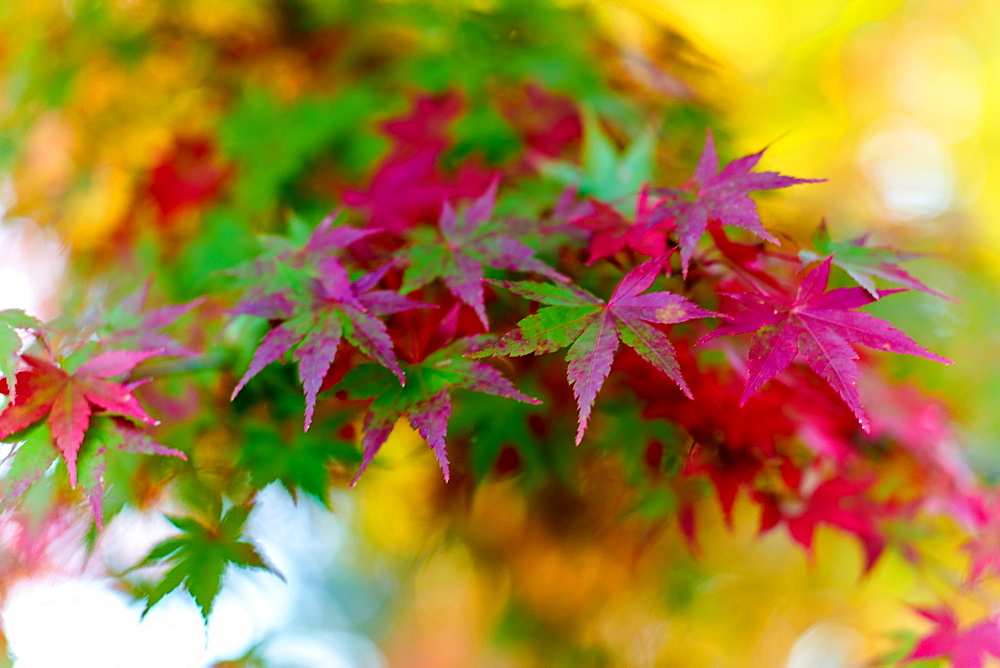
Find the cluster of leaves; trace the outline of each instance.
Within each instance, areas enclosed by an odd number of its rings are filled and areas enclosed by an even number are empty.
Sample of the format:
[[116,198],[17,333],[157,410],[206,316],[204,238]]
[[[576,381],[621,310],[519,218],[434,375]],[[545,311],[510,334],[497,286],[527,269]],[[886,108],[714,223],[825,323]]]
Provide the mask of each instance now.
[[[134,244],[137,258],[153,259],[162,274],[127,298],[71,323],[42,323],[18,311],[0,311],[0,390],[8,397],[0,417],[0,438],[13,446],[0,494],[5,513],[18,513],[32,489],[57,488],[69,502],[88,501],[98,529],[124,507],[184,507],[190,515],[167,518],[181,534],[156,545],[138,566],[170,565],[159,581],[142,591],[149,608],[178,586],[191,592],[207,620],[227,566],[269,569],[264,557],[241,534],[258,492],[274,481],[326,503],[330,487],[357,483],[403,418],[425,439],[451,488],[464,489],[491,477],[516,476],[526,482],[559,477],[558,455],[592,443],[622,462],[639,497],[633,509],[651,524],[677,522],[698,550],[697,514],[709,489],[729,519],[741,494],[760,508],[760,532],[783,529],[810,554],[818,527],[832,527],[857,537],[869,569],[889,547],[919,563],[919,548],[905,526],[944,514],[969,533],[974,560],[970,583],[997,565],[987,503],[948,434],[947,419],[913,420],[934,401],[887,381],[877,364],[886,351],[949,363],[877,316],[859,309],[909,289],[942,297],[897,266],[908,256],[861,241],[834,242],[824,228],[805,246],[767,229],[753,194],[817,181],[757,170],[763,151],[721,164],[713,135],[689,132],[671,161],[691,164],[682,176],[664,167],[656,131],[627,140],[638,111],[618,109],[591,76],[572,21],[557,46],[536,36],[551,7],[503,11],[447,26],[464,46],[486,35],[510,60],[473,49],[459,76],[438,81],[442,59],[461,62],[461,55],[428,48],[415,58],[391,59],[371,36],[377,16],[361,13],[355,54],[315,57],[355,84],[333,97],[304,96],[286,107],[256,90],[234,100],[215,137],[181,140],[148,168],[140,200],[154,212],[151,236]],[[952,611],[922,611],[937,627],[913,648],[910,658],[997,652],[989,619],[961,633]],[[410,98],[411,111],[373,127],[382,107],[398,108],[397,80],[432,92]],[[542,65],[554,48],[577,54],[559,78]],[[385,88],[369,83],[363,63],[389,61]],[[177,221],[199,207],[208,212],[197,235]],[[277,125],[303,133],[278,141],[266,138]],[[417,7],[384,9],[431,23]],[[514,50],[497,35],[526,34]],[[279,233],[246,242],[248,228]],[[705,137],[699,160],[686,161]]]

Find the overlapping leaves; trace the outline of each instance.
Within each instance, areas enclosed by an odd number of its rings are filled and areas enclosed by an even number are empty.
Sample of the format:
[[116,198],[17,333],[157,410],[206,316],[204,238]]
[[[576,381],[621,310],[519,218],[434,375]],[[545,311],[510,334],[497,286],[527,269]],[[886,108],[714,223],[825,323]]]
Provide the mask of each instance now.
[[726,295],[745,309],[734,313],[702,342],[726,335],[755,332],[749,352],[746,384],[743,394],[743,402],[760,387],[785,369],[798,357],[832,386],[848,405],[864,429],[869,430],[869,421],[862,407],[857,385],[860,378],[857,353],[850,344],[858,343],[875,349],[923,357],[948,364],[952,362],[925,349],[888,323],[869,314],[852,310],[871,303],[876,300],[863,288],[842,288],[826,291],[832,258],[827,258],[803,279],[794,296],[765,293],[731,293]]
[[518,356],[548,353],[569,346],[567,376],[572,386],[579,412],[576,442],[580,442],[586,429],[595,399],[610,371],[619,342],[623,342],[674,382],[690,397],[690,392],[677,364],[673,346],[655,324],[672,324],[715,315],[679,295],[667,292],[642,293],[650,287],[664,267],[667,258],[659,258],[641,264],[623,278],[607,302],[573,285],[554,285],[529,282],[513,282],[501,284],[517,294],[547,306],[518,322],[517,328],[478,354]]
[[[288,279],[286,288],[271,292],[252,292],[239,303],[232,313],[254,315],[281,322],[263,337],[247,370],[232,393],[233,399],[252,377],[293,349],[306,399],[304,429],[308,430],[312,420],[318,392],[343,339],[392,372],[402,385],[405,381],[385,325],[379,316],[424,306],[393,291],[374,289],[391,266],[387,265],[352,280],[339,260],[328,252],[348,245],[370,233],[350,227],[332,227],[328,221],[318,228],[300,253],[279,255],[274,264],[275,272]],[[320,258],[309,263],[313,256]]]
[[408,384],[401,386],[382,368],[375,365],[363,365],[349,372],[341,384],[354,398],[373,398],[364,419],[363,456],[360,468],[353,481],[357,481],[391,433],[395,424],[401,417],[406,416],[411,425],[425,438],[434,453],[446,481],[451,477],[445,440],[452,409],[450,391],[458,387],[530,403],[540,402],[520,392],[495,368],[466,358],[462,355],[482,345],[477,337],[469,337],[455,342],[433,353],[417,364],[406,365]]
[[494,180],[487,191],[459,216],[447,201],[443,206],[439,223],[440,241],[429,235],[418,235],[417,243],[399,255],[407,263],[400,292],[408,293],[439,277],[455,297],[473,308],[485,329],[489,327],[484,305],[483,284],[485,266],[499,269],[539,273],[555,280],[564,281],[568,279],[536,258],[534,250],[508,234],[498,224],[490,222],[496,199],[498,180]]
[[8,438],[44,419],[51,433],[52,441],[66,463],[71,485],[77,483],[77,456],[96,410],[129,417],[146,424],[157,424],[156,420],[149,416],[133,395],[130,386],[115,382],[109,379],[130,372],[137,364],[160,353],[157,351],[112,351],[98,355],[71,374],[53,363],[31,355],[22,356],[28,368],[16,374],[21,391],[0,414],[0,440]]
[[777,239],[764,228],[755,204],[749,196],[750,192],[784,188],[795,184],[819,182],[823,179],[802,179],[783,175],[776,172],[752,172],[763,155],[762,151],[732,161],[720,170],[718,157],[712,133],[708,130],[705,147],[690,183],[683,188],[658,188],[653,193],[666,199],[658,207],[659,213],[675,217],[682,267],[685,273],[697,244],[711,220],[718,220],[724,224],[743,228],[766,240],[777,243]]

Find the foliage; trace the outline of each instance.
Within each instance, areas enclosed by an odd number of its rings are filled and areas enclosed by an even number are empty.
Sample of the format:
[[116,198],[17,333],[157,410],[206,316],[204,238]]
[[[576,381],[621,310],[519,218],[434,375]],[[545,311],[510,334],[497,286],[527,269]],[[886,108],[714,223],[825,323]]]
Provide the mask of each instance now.
[[[591,49],[611,48],[583,11],[560,4],[508,1],[487,12],[418,3],[262,3],[264,18],[249,45],[231,42],[245,25],[180,40],[209,66],[186,73],[219,92],[222,100],[187,111],[209,115],[193,137],[183,119],[163,119],[131,99],[133,129],[163,123],[171,140],[127,167],[136,174],[116,215],[105,211],[103,237],[73,203],[74,193],[99,179],[103,156],[96,138],[83,172],[46,185],[58,197],[40,198],[29,149],[10,158],[22,211],[53,223],[74,243],[74,272],[102,289],[66,302],[64,317],[45,324],[19,311],[0,311],[0,370],[6,377],[0,436],[14,447],[0,502],[8,515],[22,512],[28,488],[47,480],[62,491],[53,504],[88,503],[99,528],[126,505],[162,509],[181,534],[158,543],[136,567],[168,565],[142,592],[147,611],[172,590],[184,586],[207,619],[228,567],[271,568],[243,534],[260,490],[274,482],[326,502],[329,489],[360,483],[403,418],[429,445],[451,493],[471,500],[476,488],[509,476],[542,516],[547,492],[584,499],[577,482],[594,459],[621,464],[614,483],[627,491],[624,525],[638,517],[644,531],[681,526],[693,552],[709,550],[697,533],[706,498],[717,497],[728,519],[741,496],[758,509],[760,533],[781,529],[811,554],[818,526],[830,526],[857,539],[870,570],[888,549],[920,565],[920,536],[946,520],[974,541],[989,527],[986,498],[948,435],[947,420],[914,420],[931,400],[895,384],[879,365],[884,351],[949,363],[882,319],[858,309],[909,288],[942,297],[897,266],[907,255],[831,240],[824,227],[812,241],[781,240],[750,194],[820,181],[755,170],[764,150],[720,164],[707,106],[616,83]],[[85,109],[93,76],[67,54],[102,52],[108,68],[126,78],[151,66],[174,32],[166,14],[134,28],[102,3],[84,3],[54,73],[33,59],[10,66],[33,83],[21,92],[10,140],[31,146],[40,125],[33,108]],[[998,653],[985,620],[961,633],[951,612],[923,611],[937,627],[908,657]],[[969,586],[996,560],[981,543]],[[106,466],[114,450],[142,457],[143,465]],[[220,429],[232,447],[214,452],[208,445]],[[127,490],[126,501],[103,503],[114,489]],[[565,348],[566,375],[549,354]],[[905,287],[884,291],[877,278]],[[94,239],[120,241],[113,252]],[[294,362],[303,400],[288,369]],[[157,82],[162,97],[177,84]]]

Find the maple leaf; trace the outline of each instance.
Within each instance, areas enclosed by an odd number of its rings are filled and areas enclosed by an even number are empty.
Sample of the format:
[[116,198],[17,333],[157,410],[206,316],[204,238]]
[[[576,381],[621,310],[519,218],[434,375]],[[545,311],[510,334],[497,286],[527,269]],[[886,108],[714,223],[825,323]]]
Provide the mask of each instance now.
[[875,519],[886,512],[885,508],[864,494],[871,486],[871,481],[853,481],[840,478],[833,478],[818,484],[812,491],[800,490],[805,498],[795,501],[766,506],[761,521],[761,533],[770,530],[780,522],[784,522],[792,538],[811,553],[815,531],[819,525],[824,524],[855,534],[861,541],[865,554],[865,568],[869,571],[883,550],[885,541],[875,524]]
[[215,199],[224,189],[233,172],[231,167],[221,165],[216,154],[216,148],[209,138],[187,138],[178,140],[150,170],[146,193],[155,204],[158,211],[158,218],[161,224],[169,224],[185,211],[198,208]]
[[981,668],[988,655],[1000,659],[1000,619],[994,616],[961,630],[954,612],[946,608],[915,608],[918,614],[935,624],[935,629],[920,639],[904,660],[908,662],[921,659],[948,657],[955,668]]
[[497,101],[501,112],[520,135],[524,143],[527,154],[553,158],[567,152],[568,148],[578,143],[582,133],[581,120],[575,103],[571,98],[557,95],[532,82],[518,89],[500,92]]
[[829,257],[803,279],[794,298],[781,295],[742,293],[725,295],[745,308],[701,340],[699,344],[724,335],[755,332],[749,352],[746,383],[742,397],[743,403],[762,385],[783,371],[797,357],[801,357],[811,369],[829,383],[851,409],[865,431],[870,431],[869,421],[862,408],[857,386],[860,375],[857,353],[850,344],[859,343],[875,349],[923,357],[947,364],[952,362],[925,349],[888,323],[869,314],[850,310],[872,303],[875,299],[862,288],[842,288],[826,291],[831,261]]
[[389,269],[388,264],[351,282],[346,270],[335,257],[327,256],[318,263],[319,278],[309,279],[304,287],[259,296],[252,295],[238,304],[232,313],[253,315],[283,322],[265,334],[255,352],[248,368],[230,396],[234,399],[250,379],[293,348],[306,401],[304,431],[308,431],[322,382],[335,359],[340,342],[344,338],[365,354],[394,373],[400,384],[405,382],[404,374],[399,365],[386,326],[377,316],[428,306],[411,300],[393,291],[373,289]]
[[29,368],[16,374],[23,390],[0,414],[0,441],[31,426],[44,418],[51,431],[52,440],[66,463],[71,485],[75,487],[77,479],[77,454],[84,439],[95,409],[132,418],[141,422],[154,425],[159,423],[149,416],[135,398],[128,386],[113,382],[108,379],[130,372],[140,362],[157,355],[160,351],[110,351],[98,355],[71,374],[51,363],[30,355],[22,356]]
[[586,110],[583,114],[584,134],[580,167],[562,162],[549,162],[541,164],[542,171],[565,184],[578,186],[581,194],[605,201],[612,201],[631,196],[645,183],[650,181],[653,171],[655,142],[653,132],[647,131],[637,138],[625,152],[619,155],[612,141],[603,131],[596,115]]
[[495,204],[499,179],[494,179],[489,188],[467,208],[460,218],[448,202],[443,205],[439,224],[440,242],[434,238],[418,238],[413,247],[402,252],[400,256],[407,264],[400,292],[407,293],[421,287],[436,278],[441,278],[451,293],[458,299],[472,307],[486,330],[489,326],[485,310],[483,291],[484,267],[538,273],[562,282],[569,279],[534,257],[534,250],[489,224]]
[[133,424],[122,418],[113,416],[102,416],[93,418],[77,457],[78,485],[84,494],[89,504],[98,530],[102,529],[105,518],[104,506],[105,488],[105,477],[109,455],[113,451],[135,454],[151,454],[175,457],[182,460],[187,460],[186,455],[178,450],[157,443]]
[[343,424],[346,415],[336,422],[325,423],[323,433],[315,431],[291,437],[280,432],[275,425],[262,423],[251,423],[246,426],[246,436],[238,465],[249,472],[255,488],[262,489],[272,482],[279,481],[295,500],[300,489],[325,505],[329,505],[328,492],[331,464],[357,464],[361,459],[355,444],[330,435],[329,431]]
[[451,141],[447,131],[461,111],[465,103],[457,93],[451,92],[438,97],[418,97],[410,114],[383,123],[383,129],[393,140],[393,148],[377,169],[365,190],[347,190],[342,194],[346,205],[366,209],[370,226],[401,233],[417,223],[433,220],[440,212],[443,202],[474,197],[486,187],[495,173],[465,162],[457,173],[449,177],[439,167],[440,159]]
[[634,221],[629,221],[618,210],[599,200],[591,200],[592,211],[573,220],[574,224],[595,232],[590,242],[588,264],[592,264],[599,259],[612,256],[627,248],[651,257],[656,257],[668,253],[667,236],[672,227],[673,219],[650,204],[648,187],[643,187],[638,196]]
[[6,379],[10,398],[12,402],[16,397],[16,374],[18,363],[18,353],[22,346],[22,340],[16,330],[28,330],[42,328],[41,322],[19,310],[7,309],[0,312],[0,376]]
[[701,308],[679,295],[667,292],[641,293],[650,287],[664,267],[666,259],[661,257],[638,265],[624,277],[606,303],[590,293],[571,285],[555,285],[527,282],[503,282],[499,283],[517,294],[547,306],[521,320],[516,328],[495,344],[479,352],[476,356],[493,355],[518,356],[547,353],[569,346],[567,374],[578,406],[577,445],[581,442],[597,394],[609,374],[619,342],[623,342],[678,385],[687,396],[692,396],[676,361],[673,347],[664,334],[652,325],[678,323],[693,319],[718,315]]
[[206,298],[202,297],[185,303],[147,309],[152,282],[151,277],[137,290],[113,304],[103,305],[84,317],[86,321],[90,321],[96,330],[101,330],[100,338],[106,344],[147,350],[158,349],[162,356],[192,357],[198,355],[196,351],[184,345],[171,335],[160,331],[172,325],[183,316],[204,303]]
[[362,365],[347,373],[341,384],[354,398],[373,398],[363,424],[363,459],[352,484],[355,484],[391,433],[397,420],[405,415],[411,424],[428,443],[435,455],[446,482],[450,476],[445,439],[451,411],[450,390],[460,388],[515,399],[526,403],[537,404],[538,400],[521,393],[497,369],[462,356],[481,344],[478,337],[465,337],[429,355],[419,364],[406,365],[408,382],[404,387],[395,384],[384,370],[375,365]]
[[[318,226],[312,229],[302,220],[294,216],[290,219],[288,236],[267,236],[260,238],[265,250],[260,256],[227,272],[241,279],[250,279],[254,294],[263,294],[268,292],[267,288],[286,288],[289,282],[309,280],[309,270],[336,251],[345,249],[357,242],[382,230],[374,227],[363,229],[345,225],[333,226],[343,209],[339,208],[323,218]],[[297,275],[288,273],[289,268],[295,270],[305,270]]]
[[796,184],[821,182],[826,179],[802,179],[783,175],[776,172],[752,172],[764,151],[738,158],[719,170],[717,154],[712,133],[708,129],[705,146],[691,181],[682,188],[661,188],[653,190],[653,194],[666,198],[657,207],[662,215],[673,216],[678,232],[678,244],[680,248],[682,269],[685,275],[695,248],[705,231],[710,220],[718,220],[724,224],[741,227],[772,243],[779,244],[778,240],[764,228],[754,202],[749,196],[750,192],[784,188]]
[[134,569],[156,564],[169,564],[171,567],[162,578],[145,596],[146,604],[142,617],[167,594],[182,585],[194,597],[206,624],[215,600],[221,588],[222,577],[228,566],[261,569],[283,577],[266,562],[256,547],[251,543],[239,540],[251,508],[234,506],[213,526],[208,526],[192,518],[165,515],[166,519],[183,533],[158,543]]
[[842,268],[862,287],[875,298],[879,296],[874,279],[881,278],[905,287],[927,293],[949,301],[958,301],[930,288],[900,267],[897,262],[920,258],[923,254],[898,252],[891,249],[866,246],[868,235],[849,241],[832,241],[825,222],[819,228],[813,241],[815,251],[803,250],[798,253],[800,258],[805,264],[833,255],[832,263]]

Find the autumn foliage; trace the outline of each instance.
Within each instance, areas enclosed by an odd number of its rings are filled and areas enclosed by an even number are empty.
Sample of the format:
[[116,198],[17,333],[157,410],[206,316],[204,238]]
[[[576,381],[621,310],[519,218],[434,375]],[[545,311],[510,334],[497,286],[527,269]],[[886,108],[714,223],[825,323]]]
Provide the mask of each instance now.
[[[18,310],[0,311],[0,370],[4,375],[0,438],[11,447],[0,496],[8,519],[29,512],[24,500],[42,494],[53,509],[86,507],[93,538],[126,507],[164,511],[177,532],[120,577],[150,608],[176,587],[189,591],[207,619],[228,567],[272,568],[243,530],[261,489],[275,483],[328,505],[330,489],[363,485],[386,443],[408,425],[425,441],[441,471],[439,512],[454,519],[458,539],[478,487],[509,479],[541,516],[554,495],[586,502],[590,467],[612,465],[608,486],[622,493],[621,523],[647,535],[678,527],[694,556],[714,549],[699,536],[700,513],[717,502],[728,521],[739,498],[754,505],[760,533],[784,532],[810,556],[821,526],[855,539],[868,571],[890,550],[917,568],[925,558],[921,542],[945,524],[963,535],[975,557],[960,586],[973,588],[999,564],[989,519],[996,502],[972,474],[950,434],[948,416],[915,384],[890,378],[882,364],[893,353],[948,365],[952,362],[865,308],[911,289],[927,300],[949,299],[900,268],[907,255],[860,239],[839,241],[816,219],[813,236],[794,238],[777,230],[760,204],[790,188],[822,188],[821,179],[793,177],[759,168],[766,151],[723,161],[731,143],[712,135],[725,125],[698,97],[658,92],[626,78],[598,54],[615,50],[585,12],[542,3],[503,2],[496,11],[439,13],[423,3],[390,3],[330,16],[304,2],[299,14],[271,12],[253,40],[226,33],[179,36],[211,64],[191,74],[218,93],[197,131],[161,118],[169,138],[142,164],[129,164],[124,206],[96,232],[68,205],[85,174],[49,186],[57,204],[38,200],[29,152],[12,161],[22,212],[55,226],[73,242],[73,278],[96,287],[73,290],[59,318],[44,323]],[[918,608],[933,629],[897,649],[899,658],[951,657],[955,665],[974,666],[987,654],[1000,657],[1000,621],[988,616],[962,626],[948,607]],[[90,19],[107,30],[67,37],[79,50],[99,50],[125,77],[148,56],[118,54],[112,38],[124,24],[95,5]],[[170,19],[163,15],[138,29],[147,50],[167,49]],[[30,146],[39,127],[27,98],[18,140]],[[69,109],[88,91],[78,78],[54,105]],[[95,152],[77,163],[99,174],[106,157]],[[459,54],[442,51],[433,32],[449,35]],[[566,22],[556,38],[541,38],[552,21]],[[663,76],[697,78],[668,62]],[[136,579],[158,563],[157,580]]]

